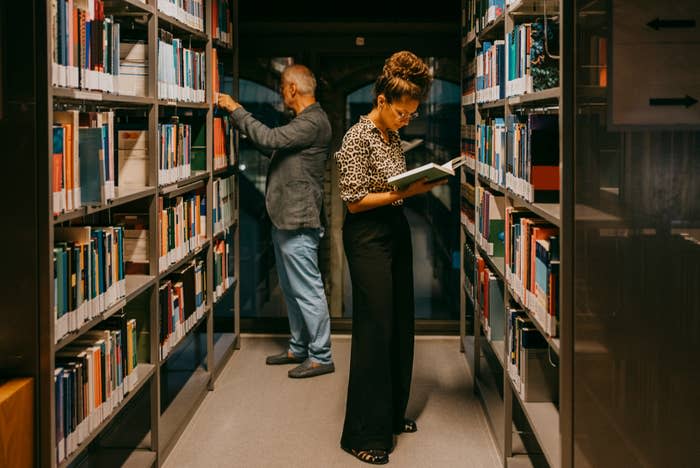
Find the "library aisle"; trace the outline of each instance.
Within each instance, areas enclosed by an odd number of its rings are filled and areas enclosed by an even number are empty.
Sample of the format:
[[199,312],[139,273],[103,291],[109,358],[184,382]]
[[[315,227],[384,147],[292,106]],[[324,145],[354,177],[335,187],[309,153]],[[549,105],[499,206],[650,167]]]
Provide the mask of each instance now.
[[[287,377],[287,372],[292,366],[265,366],[265,356],[283,349],[285,338],[256,335],[243,335],[241,349],[235,353],[218,379],[216,389],[208,394],[164,464],[165,468],[208,467],[292,467],[318,468],[366,466],[339,448],[339,440],[343,421],[350,351],[350,337],[346,335],[333,335],[332,346],[336,368],[335,373],[309,379],[294,380]],[[496,450],[491,438],[481,406],[472,389],[464,357],[458,351],[458,337],[417,337],[412,391],[407,416],[416,418],[419,428],[417,433],[400,435],[389,464],[401,468],[458,466],[468,468],[487,468],[499,466]]]

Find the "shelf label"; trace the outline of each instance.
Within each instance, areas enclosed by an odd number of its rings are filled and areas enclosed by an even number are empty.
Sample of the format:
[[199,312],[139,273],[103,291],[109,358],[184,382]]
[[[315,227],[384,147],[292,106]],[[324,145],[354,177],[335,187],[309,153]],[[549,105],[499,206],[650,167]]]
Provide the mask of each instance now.
[[613,127],[665,127],[683,125],[700,127],[700,79],[700,60],[700,28],[697,23],[700,13],[700,3],[696,0],[679,0],[672,2],[658,2],[654,0],[614,0],[611,44],[608,61],[610,74],[611,123]]

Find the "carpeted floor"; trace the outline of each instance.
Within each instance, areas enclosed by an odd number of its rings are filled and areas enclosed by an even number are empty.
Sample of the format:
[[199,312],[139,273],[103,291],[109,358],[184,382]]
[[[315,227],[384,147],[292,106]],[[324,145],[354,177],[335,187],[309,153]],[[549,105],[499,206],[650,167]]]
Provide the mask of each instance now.
[[[166,461],[165,468],[204,467],[283,468],[369,467],[338,448],[344,413],[350,349],[349,336],[333,336],[332,347],[336,369],[335,373],[308,379],[295,380],[287,378],[287,371],[294,366],[265,366],[265,355],[281,351],[285,346],[285,338],[244,335],[240,351],[236,351],[217,381],[215,390],[208,394]],[[459,351],[457,337],[417,337],[412,390],[407,416],[417,419],[418,433],[399,435],[397,446],[390,456],[390,465],[403,468],[452,467],[479,468],[498,467],[498,460],[479,401],[473,394],[464,356]]]

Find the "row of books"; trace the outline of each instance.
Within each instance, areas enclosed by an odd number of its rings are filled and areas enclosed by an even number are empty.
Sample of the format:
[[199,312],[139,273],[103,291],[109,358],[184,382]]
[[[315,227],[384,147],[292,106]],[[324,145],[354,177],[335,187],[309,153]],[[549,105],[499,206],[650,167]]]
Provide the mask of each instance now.
[[55,405],[55,426],[57,462],[60,463],[83,443],[89,436],[114,410],[129,392],[135,388],[138,378],[135,370],[138,364],[136,320],[127,318],[123,312],[117,314],[102,322],[94,329],[86,333],[69,345],[56,353],[56,366],[54,371]]
[[494,22],[503,15],[505,7],[504,0],[471,0],[467,2],[463,21],[465,33],[473,32],[478,33],[490,24]]
[[148,218],[148,214],[144,213],[114,213],[112,217],[113,222],[123,228],[123,238],[124,266],[127,275],[147,275],[150,271],[150,255]]
[[233,271],[234,266],[233,251],[233,231],[228,231],[224,237],[215,241],[213,254],[214,256],[214,280],[213,291],[214,301],[217,301],[232,285],[234,280]]
[[487,254],[492,257],[503,257],[505,246],[505,223],[504,219],[505,213],[505,197],[501,195],[496,195],[481,186],[475,189],[476,200],[475,198],[476,216],[475,222],[476,232],[476,241]]
[[460,139],[460,155],[465,157],[465,165],[474,171],[476,167],[476,116],[473,109],[463,109],[460,115],[461,132]]
[[496,117],[476,126],[476,148],[477,168],[479,173],[496,184],[505,186],[506,178],[505,164],[506,156],[506,129],[504,119],[500,117]]
[[[517,307],[506,307],[504,302],[505,294],[503,280],[493,272],[483,258],[475,253],[470,242],[466,242],[463,249],[463,263],[467,295],[473,300],[476,294],[481,313],[481,323],[484,334],[491,343],[507,339],[507,369],[516,389],[524,401],[533,402],[545,401],[549,402],[556,401],[558,393],[556,367],[550,361],[548,353],[548,343],[524,310]],[[493,346],[501,346],[497,343]]]
[[176,120],[174,123],[158,124],[159,150],[158,182],[160,186],[171,184],[191,177],[192,173],[192,125],[180,123]]
[[204,8],[205,10],[204,0],[158,0],[157,6],[160,11],[199,31],[204,31]]
[[524,117],[512,115],[507,118],[508,133],[507,137],[505,165],[506,175],[505,186],[529,202],[555,203],[559,201],[560,176],[559,171],[560,156],[559,139],[559,124],[558,115],[552,114],[530,113]]
[[[475,153],[477,170],[479,174],[496,184],[509,189],[527,201],[541,203],[555,203],[559,201],[560,176],[559,171],[559,123],[557,114],[530,113],[524,116],[514,113],[504,119],[500,117],[493,118],[482,124],[476,125],[476,136]],[[468,146],[463,151],[470,157]]]
[[559,247],[559,229],[548,223],[529,211],[521,208],[507,207],[505,213],[505,260],[506,278],[519,302],[530,310],[545,332],[551,336],[558,336],[559,310],[559,276],[560,272]]
[[190,102],[204,102],[206,97],[205,93],[206,85],[206,65],[205,52],[184,47],[182,39],[176,38],[170,32],[160,29],[158,47],[158,98],[163,99]]
[[230,0],[212,0],[211,7],[212,29],[212,38],[218,40],[227,45],[232,46],[233,42],[232,8]]
[[476,90],[476,102],[481,103],[498,100],[505,98],[505,40],[483,41],[482,48],[475,58],[476,62],[475,88]]
[[462,106],[471,105],[475,103],[477,61],[475,60],[466,60],[464,66],[462,76]]
[[513,96],[540,91],[558,86],[559,82],[559,63],[556,57],[558,53],[558,23],[552,20],[548,21],[546,35],[543,21],[539,19],[534,22],[516,25],[510,33],[506,34],[507,70],[506,96]]
[[206,239],[206,197],[199,193],[190,193],[174,198],[158,197],[159,228],[160,236],[159,271],[164,271],[171,265],[181,260],[191,252],[202,246]]
[[213,227],[213,231],[215,235],[219,233],[229,226],[235,218],[235,190],[236,186],[235,181],[235,176],[231,176],[226,178],[221,178],[214,180],[213,185],[212,217]]
[[213,162],[214,170],[221,169],[235,165],[236,160],[234,146],[234,127],[231,120],[227,115],[213,118],[213,131],[214,135],[213,150]]
[[119,75],[120,37],[120,25],[111,17],[105,17],[103,0],[51,0],[51,9],[52,85],[101,90],[112,92],[116,89],[113,77]]
[[205,261],[196,258],[169,276],[168,280],[162,283],[159,288],[160,320],[159,340],[160,346],[160,360],[165,359],[173,348],[179,343],[204,315],[206,308],[206,276]]
[[522,400],[526,402],[558,402],[558,374],[556,366],[551,360],[551,356],[547,342],[522,309],[509,307],[507,312],[508,332],[508,340],[507,347],[509,354],[507,365],[509,375]]
[[122,227],[84,227],[57,227],[54,232],[53,265],[53,276],[54,290],[53,305],[55,325],[55,341],[57,342],[69,332],[77,330],[86,322],[98,316],[113,305],[126,294],[126,275],[124,263],[124,233]]
[[475,139],[476,135],[476,125],[466,126],[462,127],[462,137],[460,141],[460,155],[465,158],[465,165],[473,171],[477,167],[475,153],[476,155],[476,143]]
[[73,210],[82,206],[101,205],[115,196],[114,130],[114,115],[113,111],[103,112],[80,112],[72,110],[53,112],[52,173],[52,199],[54,215]]

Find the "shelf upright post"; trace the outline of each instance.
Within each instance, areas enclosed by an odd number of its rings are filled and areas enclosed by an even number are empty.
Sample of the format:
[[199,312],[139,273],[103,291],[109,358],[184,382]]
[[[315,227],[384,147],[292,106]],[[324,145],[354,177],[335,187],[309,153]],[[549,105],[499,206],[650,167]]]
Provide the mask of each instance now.
[[147,36],[148,64],[148,79],[147,92],[153,103],[149,110],[148,117],[148,123],[149,185],[155,187],[156,191],[149,205],[149,251],[150,255],[149,264],[150,274],[156,278],[150,297],[150,363],[155,364],[155,371],[151,381],[150,388],[151,416],[150,449],[156,453],[156,466],[160,466],[159,434],[160,409],[159,330],[160,311],[159,296],[160,275],[159,268],[159,259],[160,245],[158,201],[159,193],[158,169],[159,161],[158,115],[159,111],[157,87],[158,71],[158,20],[156,0],[149,0],[153,13],[148,21]]
[[576,14],[578,1],[559,1],[560,32],[560,135],[560,181],[561,219],[560,242],[561,246],[560,319],[560,369],[559,373],[560,399],[560,406],[561,464],[562,468],[572,468],[574,461],[573,451],[574,385],[574,271],[575,195],[574,191],[575,145],[575,95],[576,85],[575,62]]
[[[43,27],[36,27],[34,34],[36,41],[35,57],[37,57],[35,75],[38,83],[46,83],[36,87],[36,93],[42,93],[36,96],[36,133],[39,137],[34,149],[36,156],[36,168],[44,168],[36,171],[37,215],[37,251],[38,269],[36,273],[38,286],[38,353],[38,377],[35,382],[36,387],[35,396],[39,413],[35,419],[38,447],[37,467],[50,468],[57,465],[54,403],[55,399],[55,387],[53,383],[55,363],[55,337],[53,307],[54,285],[48,274],[53,269],[52,258],[54,235],[53,237],[51,160],[49,156],[53,139],[53,99],[51,81],[52,59],[50,52],[52,37],[48,33],[51,29],[50,0],[44,1],[26,2],[28,8],[35,7],[34,18],[44,18]],[[7,2],[7,8],[19,8],[19,5],[26,6],[24,2]]]
[[211,18],[212,2],[217,0],[205,0],[205,31],[207,38],[205,49],[206,75],[207,79],[205,85],[206,100],[209,104],[206,111],[206,166],[208,174],[206,189],[206,217],[208,221],[206,228],[207,237],[210,241],[210,246],[206,253],[207,287],[206,295],[209,311],[206,321],[207,341],[207,368],[210,373],[210,379],[208,385],[209,390],[214,390],[214,328],[213,271],[213,253],[214,249],[213,226],[213,161],[214,154],[213,133],[214,92],[213,87],[213,31]]
[[[459,337],[460,335],[459,346],[460,352],[466,353],[464,346],[464,339],[466,335],[466,295],[464,289],[465,280],[464,267],[464,246],[466,242],[466,236],[463,229],[460,225],[459,245],[460,249],[460,285],[459,289],[460,293],[459,321]],[[464,73],[467,62],[465,55],[466,52],[464,42],[464,38],[460,37],[462,45],[460,51],[460,84],[461,90],[463,93]],[[466,20],[466,16],[467,0],[461,0],[461,21],[465,31],[468,27]],[[462,184],[467,180],[463,170],[464,169],[460,169],[460,194]],[[465,111],[463,105],[463,100],[460,101],[460,122],[464,120],[462,115]],[[460,207],[462,202],[461,195],[460,197]]]
[[156,466],[160,466],[164,460],[161,459],[160,440],[160,389],[161,383],[159,342],[160,332],[160,252],[161,227],[158,203],[160,192],[158,176],[160,143],[158,136],[158,117],[160,113],[158,98],[158,7],[157,0],[148,0],[154,13],[148,23],[148,94],[153,100],[153,105],[148,116],[148,153],[151,158],[149,170],[151,184],[157,189],[149,207],[150,224],[148,230],[152,233],[149,241],[151,274],[156,278],[151,297],[151,362],[155,364],[155,369],[151,385],[151,450],[156,451]]
[[[240,349],[240,299],[241,281],[240,258],[240,232],[241,228],[240,217],[240,192],[239,188],[240,184],[240,177],[237,168],[234,168],[235,182],[234,192],[235,196],[234,206],[235,206],[234,216],[236,220],[236,227],[233,235],[234,249],[234,278],[236,282],[233,294],[234,332],[234,349]],[[236,100],[240,99],[239,80],[239,33],[238,22],[239,0],[232,0],[232,10],[233,18],[232,22],[233,34],[233,90]],[[236,152],[235,159],[237,166],[239,154],[238,152],[239,144],[237,131],[235,131],[234,146],[232,150]]]
[[[504,466],[507,466],[507,459],[513,456],[513,391],[510,382],[509,368],[508,364],[510,360],[510,353],[508,349],[509,338],[509,328],[507,324],[509,323],[508,309],[510,305],[510,296],[509,289],[506,285],[504,288],[504,310],[505,318],[503,323],[505,324],[504,337],[503,389],[504,409],[504,455],[503,453]],[[510,6],[505,6],[504,40],[515,28],[513,16],[510,13]],[[504,120],[506,127],[506,138],[508,138],[508,121],[512,111],[509,102],[507,94],[504,104]],[[509,58],[508,47],[505,47],[505,72],[504,81],[501,85],[507,88],[508,78],[507,70],[509,69],[508,58]],[[509,207],[513,206],[513,202],[512,198],[507,190],[504,190],[505,206]],[[507,285],[507,280],[508,274],[504,275],[504,284]],[[504,268],[507,272],[508,265],[504,264]],[[507,216],[505,212],[503,216]]]

